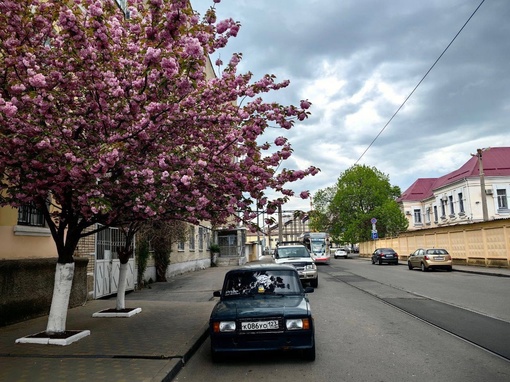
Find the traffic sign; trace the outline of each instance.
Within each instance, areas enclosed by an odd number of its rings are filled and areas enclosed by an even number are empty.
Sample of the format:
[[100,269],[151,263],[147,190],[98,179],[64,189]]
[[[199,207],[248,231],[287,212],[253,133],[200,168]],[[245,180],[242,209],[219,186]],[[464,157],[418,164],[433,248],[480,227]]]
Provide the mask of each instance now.
[[377,219],[376,218],[372,218],[371,221],[372,224],[376,224],[377,223]]
[[372,232],[372,239],[378,239],[378,233],[376,232]]

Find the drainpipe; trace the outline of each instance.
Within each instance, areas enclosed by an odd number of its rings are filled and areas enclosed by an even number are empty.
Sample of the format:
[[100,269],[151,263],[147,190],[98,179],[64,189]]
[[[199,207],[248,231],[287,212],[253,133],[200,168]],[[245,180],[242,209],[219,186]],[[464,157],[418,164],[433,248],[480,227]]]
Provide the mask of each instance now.
[[485,190],[485,184],[484,173],[482,157],[482,152],[486,150],[487,149],[477,149],[477,153],[476,156],[478,157],[479,171],[480,180],[481,194],[482,207],[483,215],[483,221],[488,221],[488,215],[487,202]]

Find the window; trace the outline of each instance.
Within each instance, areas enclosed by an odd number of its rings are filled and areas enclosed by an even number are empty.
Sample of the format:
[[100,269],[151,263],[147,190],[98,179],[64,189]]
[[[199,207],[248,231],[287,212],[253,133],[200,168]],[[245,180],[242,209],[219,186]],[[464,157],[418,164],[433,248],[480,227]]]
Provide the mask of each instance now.
[[414,220],[415,224],[422,224],[421,215],[421,210],[418,209],[414,209]]
[[448,198],[449,200],[450,210],[450,214],[453,215],[455,214],[454,208],[453,197],[451,194]]
[[429,207],[426,208],[426,213],[425,218],[426,220],[426,224],[430,224],[431,222],[431,208]]
[[497,192],[497,197],[498,209],[508,209],[508,201],[506,191],[506,189],[498,189]]
[[189,249],[190,251],[194,251],[195,249],[195,228],[194,226],[190,226],[189,229]]
[[445,217],[446,215],[446,203],[447,203],[446,199],[441,199],[441,210],[442,214],[441,217]]
[[177,243],[178,251],[184,251],[185,247],[185,243],[184,240],[179,240],[178,245]]
[[458,193],[459,209],[459,213],[465,213],[464,205],[463,200],[463,195],[462,193]]
[[433,207],[434,211],[434,221],[437,222],[438,220],[438,211],[437,206],[435,206]]
[[204,239],[205,235],[204,233],[204,229],[203,227],[199,227],[198,232],[198,249],[199,251],[203,251],[204,249]]
[[44,217],[41,211],[34,206],[35,205],[29,204],[31,205],[27,205],[21,206],[18,210],[18,220],[17,224],[19,225],[39,227],[44,227]]

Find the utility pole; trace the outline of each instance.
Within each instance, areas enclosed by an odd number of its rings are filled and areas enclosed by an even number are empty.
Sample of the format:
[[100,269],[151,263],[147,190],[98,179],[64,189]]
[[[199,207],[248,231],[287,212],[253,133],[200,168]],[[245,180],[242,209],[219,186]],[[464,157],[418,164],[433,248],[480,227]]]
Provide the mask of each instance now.
[[278,239],[280,243],[283,241],[283,231],[282,210],[281,205],[278,205]]
[[473,156],[477,156],[478,160],[479,168],[480,183],[481,193],[482,210],[483,216],[483,221],[488,221],[488,212],[486,195],[485,188],[485,184],[483,164],[482,155],[483,151],[487,151],[491,148],[485,148],[483,149],[477,149],[477,154],[470,154]]
[[261,246],[260,239],[260,228],[259,217],[259,213],[258,204],[257,207],[257,243],[256,247],[257,253],[257,259],[258,261],[263,253],[264,252],[260,250]]

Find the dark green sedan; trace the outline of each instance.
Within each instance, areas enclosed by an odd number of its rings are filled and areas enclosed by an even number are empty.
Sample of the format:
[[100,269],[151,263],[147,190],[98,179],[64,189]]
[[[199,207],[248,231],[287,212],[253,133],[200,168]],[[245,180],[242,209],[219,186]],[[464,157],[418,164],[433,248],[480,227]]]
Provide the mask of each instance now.
[[303,289],[299,276],[295,268],[287,265],[267,264],[260,264],[237,268],[226,273],[222,291],[214,291],[214,296],[220,297],[210,316],[210,327],[211,349],[213,361],[225,359],[228,353],[252,351],[299,351],[305,359],[313,361],[315,357],[314,323],[308,299],[306,293],[311,293],[314,289],[310,287]]

